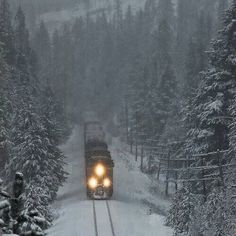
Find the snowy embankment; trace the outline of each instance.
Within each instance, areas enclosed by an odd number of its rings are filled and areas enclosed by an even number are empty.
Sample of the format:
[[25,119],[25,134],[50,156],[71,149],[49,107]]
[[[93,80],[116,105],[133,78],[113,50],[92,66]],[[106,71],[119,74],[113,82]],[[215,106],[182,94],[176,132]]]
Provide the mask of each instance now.
[[[116,192],[114,197],[118,199],[122,199],[125,201],[140,202],[145,204],[143,205],[149,206],[153,212],[163,215],[166,215],[167,211],[171,202],[165,199],[163,192],[165,191],[162,184],[160,184],[155,180],[150,178],[144,173],[140,172],[140,161],[136,162],[134,156],[127,151],[128,149],[127,145],[120,142],[119,139],[113,139],[112,150],[112,156],[116,158],[115,162],[116,166],[115,171],[115,175],[119,181],[117,183],[115,178],[115,188]],[[120,173],[116,173],[117,170]]]
[[[130,157],[120,153],[121,146],[115,139],[112,146],[112,155],[115,163],[114,176],[114,198],[109,203],[116,236],[171,236],[173,231],[164,225],[164,217],[154,213],[150,214],[149,208],[139,202],[145,199],[151,202],[154,202],[163,208],[169,205],[163,200],[158,199],[149,192],[149,188],[152,184],[149,178],[140,173],[138,169],[132,161],[127,159]],[[79,128],[76,128],[68,142],[62,149],[68,157],[68,164],[67,169],[69,173],[69,177],[67,182],[59,192],[58,199],[54,207],[58,214],[58,218],[55,222],[53,226],[48,232],[48,236],[94,236],[93,204],[91,200],[87,200],[84,179],[84,163],[82,134]],[[96,202],[97,211],[98,217],[98,228],[99,232],[107,232],[108,228],[105,209],[100,209],[101,201]],[[99,236],[111,236],[111,233],[100,233]]]

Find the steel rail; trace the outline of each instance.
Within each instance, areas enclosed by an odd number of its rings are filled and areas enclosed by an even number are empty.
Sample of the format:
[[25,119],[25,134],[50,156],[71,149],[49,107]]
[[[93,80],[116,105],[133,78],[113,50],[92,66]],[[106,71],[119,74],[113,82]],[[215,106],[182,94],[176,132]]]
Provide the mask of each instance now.
[[95,236],[98,236],[98,231],[97,222],[97,218],[95,205],[95,201],[93,199],[93,211],[94,221],[94,225],[95,229],[94,227],[95,231]]
[[107,212],[108,210],[109,219],[111,227],[112,232],[112,236],[115,236],[114,224],[113,223],[111,213],[109,204],[107,200],[106,199]]

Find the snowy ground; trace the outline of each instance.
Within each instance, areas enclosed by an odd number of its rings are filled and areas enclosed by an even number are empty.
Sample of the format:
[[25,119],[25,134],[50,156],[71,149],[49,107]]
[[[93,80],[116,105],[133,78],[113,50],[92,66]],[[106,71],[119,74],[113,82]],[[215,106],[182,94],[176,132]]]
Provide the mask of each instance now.
[[[164,200],[159,199],[148,192],[149,188],[152,184],[150,179],[139,172],[135,162],[127,159],[126,155],[120,153],[120,145],[116,139],[112,146],[112,155],[115,163],[114,178],[114,198],[109,203],[115,234],[117,236],[171,236],[173,231],[164,225],[164,217],[154,213],[150,215],[149,208],[145,206],[142,202],[145,198],[149,202],[154,203],[163,208],[167,207],[168,203]],[[93,201],[87,200],[84,182],[84,163],[82,142],[82,135],[79,128],[76,128],[67,144],[61,148],[68,157],[68,171],[70,175],[66,184],[60,191],[55,207],[58,214],[58,218],[48,233],[49,236],[95,236],[95,231],[93,213]],[[105,201],[95,201],[98,231],[98,236],[112,236],[111,229],[109,223],[109,217],[105,205]]]

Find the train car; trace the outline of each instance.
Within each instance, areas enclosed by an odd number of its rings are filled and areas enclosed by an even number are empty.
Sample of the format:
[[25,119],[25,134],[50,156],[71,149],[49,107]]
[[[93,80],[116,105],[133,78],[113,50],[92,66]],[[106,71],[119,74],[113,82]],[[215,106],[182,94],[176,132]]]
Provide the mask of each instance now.
[[90,121],[85,123],[84,132],[84,138],[85,144],[89,142],[96,141],[105,142],[105,133],[103,127],[99,121]]
[[84,134],[85,144],[85,158],[86,178],[87,192],[87,196],[92,199],[108,199],[112,197],[113,193],[113,173],[114,163],[111,156],[110,152],[109,152],[107,143],[105,141],[105,135],[102,127],[99,122],[90,122],[85,124]]

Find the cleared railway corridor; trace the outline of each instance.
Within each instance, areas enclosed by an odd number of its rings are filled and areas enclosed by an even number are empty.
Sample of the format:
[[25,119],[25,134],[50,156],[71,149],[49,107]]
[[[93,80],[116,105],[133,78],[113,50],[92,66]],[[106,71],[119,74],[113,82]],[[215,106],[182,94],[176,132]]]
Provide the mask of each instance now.
[[[115,165],[114,178],[114,196],[113,200],[105,201],[96,201],[88,200],[86,196],[86,191],[84,181],[84,168],[83,145],[83,141],[80,129],[77,127],[74,131],[70,139],[62,149],[68,157],[67,163],[68,163],[67,169],[69,176],[66,184],[61,189],[58,195],[58,199],[54,207],[58,213],[58,217],[51,229],[47,232],[49,236],[173,236],[172,230],[164,226],[164,217],[155,214],[149,215],[147,210],[142,204],[131,197],[127,197],[139,192],[143,186],[138,184],[144,178],[133,174],[124,161],[114,156]],[[130,194],[126,192],[131,191]]]
[[99,236],[108,235],[115,236],[115,232],[113,223],[112,216],[108,201],[93,201],[93,212],[94,220],[95,236]]

